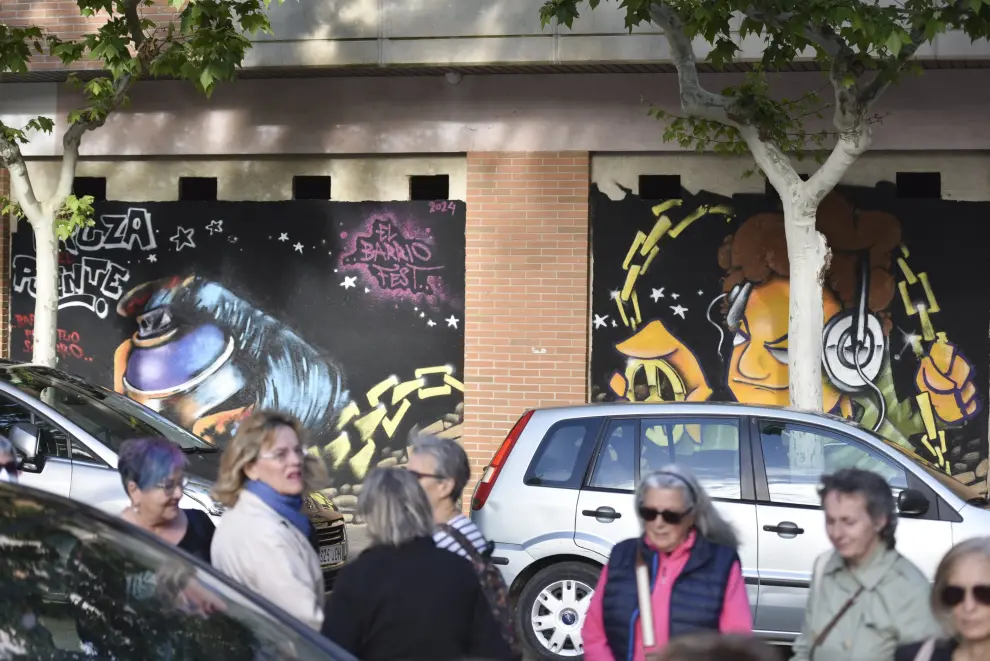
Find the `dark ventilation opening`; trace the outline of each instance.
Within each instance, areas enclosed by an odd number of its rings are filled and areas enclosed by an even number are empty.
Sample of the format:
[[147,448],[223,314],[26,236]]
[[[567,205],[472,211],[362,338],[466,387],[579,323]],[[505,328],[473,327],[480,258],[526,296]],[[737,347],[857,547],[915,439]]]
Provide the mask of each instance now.
[[[765,178],[765,195],[771,202],[779,202],[780,200],[779,194],[767,178]],[[810,174],[798,174],[802,181],[806,181],[810,178]]]
[[917,199],[941,199],[941,172],[896,172],[896,193],[898,198]]
[[213,177],[179,177],[179,201],[216,201],[218,188],[217,185],[217,178]]
[[92,196],[96,202],[107,200],[106,193],[107,185],[105,177],[74,177],[73,184],[72,194],[79,198],[86,196]]
[[292,183],[293,199],[298,200],[331,200],[331,177],[327,176],[293,176]]
[[410,200],[417,201],[422,201],[445,200],[449,199],[449,175],[414,175],[410,177]]
[[638,186],[639,195],[642,199],[649,200],[656,200],[679,199],[682,197],[681,179],[680,175],[640,175]]

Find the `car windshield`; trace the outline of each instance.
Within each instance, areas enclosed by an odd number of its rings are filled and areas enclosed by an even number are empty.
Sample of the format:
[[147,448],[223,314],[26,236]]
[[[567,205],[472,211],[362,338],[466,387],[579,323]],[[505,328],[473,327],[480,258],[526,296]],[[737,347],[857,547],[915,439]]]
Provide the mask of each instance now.
[[213,452],[215,448],[148,408],[123,396],[64,373],[34,366],[17,366],[3,369],[3,380],[20,391],[46,404],[63,415],[116,453],[124,442],[131,439],[157,436],[166,438],[187,451]]
[[188,556],[133,527],[83,506],[13,485],[0,485],[0,590],[4,596],[0,617],[0,659],[89,659],[113,661],[232,661],[236,660],[355,661],[351,655],[286,616],[278,616]]
[[941,484],[947,488],[955,495],[965,502],[982,507],[987,505],[987,498],[977,490],[964,484],[948,475],[935,464],[925,459],[916,453],[889,440],[870,430],[866,430],[874,436],[910,459]]

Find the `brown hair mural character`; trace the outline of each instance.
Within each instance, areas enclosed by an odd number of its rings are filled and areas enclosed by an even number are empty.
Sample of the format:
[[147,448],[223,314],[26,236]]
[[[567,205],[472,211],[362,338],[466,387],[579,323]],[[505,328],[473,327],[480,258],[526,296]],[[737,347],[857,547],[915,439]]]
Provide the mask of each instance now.
[[[931,324],[930,314],[939,310],[925,273],[915,274],[907,264],[908,251],[902,244],[899,220],[887,212],[857,210],[837,192],[825,198],[817,213],[817,229],[825,236],[832,251],[823,288],[825,332],[824,339],[823,408],[872,428],[907,449],[914,449],[908,439],[920,434],[934,461],[945,464],[945,428],[962,425],[977,414],[982,406],[972,379],[973,367],[961,351]],[[718,325],[726,358],[725,386],[735,401],[785,407],[789,401],[788,357],[789,269],[782,213],[760,213],[747,218],[719,249],[718,262],[725,271],[721,295],[710,308],[720,301],[722,317]],[[608,386],[617,397],[634,401],[707,400],[714,395],[712,384],[691,348],[667,329],[661,320],[653,320],[615,347],[630,363],[625,373],[613,373]],[[892,328],[891,307],[900,299],[907,315],[919,321],[921,334],[909,336],[918,362],[911,397],[899,397],[894,386],[887,339]],[[640,368],[646,370],[648,388],[635,381]],[[908,288],[918,287],[924,294],[917,303]]]

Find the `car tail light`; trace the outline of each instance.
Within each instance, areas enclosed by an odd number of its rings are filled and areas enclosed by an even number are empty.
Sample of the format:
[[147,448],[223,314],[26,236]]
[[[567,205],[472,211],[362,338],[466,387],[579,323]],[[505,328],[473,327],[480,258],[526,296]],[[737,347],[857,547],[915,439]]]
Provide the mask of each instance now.
[[517,421],[503,442],[486,469],[484,474],[476,489],[472,504],[472,510],[478,511],[483,507],[493,488],[500,471],[512,450],[535,411],[529,410]]

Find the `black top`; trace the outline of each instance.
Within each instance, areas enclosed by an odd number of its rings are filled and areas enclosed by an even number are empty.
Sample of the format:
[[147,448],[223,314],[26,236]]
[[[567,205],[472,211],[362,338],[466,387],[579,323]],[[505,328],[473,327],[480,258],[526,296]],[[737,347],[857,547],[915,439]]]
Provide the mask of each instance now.
[[[953,653],[958,645],[957,641],[953,639],[942,639],[937,642],[930,661],[951,661]],[[921,647],[924,645],[925,641],[918,642],[898,647],[895,653],[894,661],[914,661]]]
[[182,509],[187,519],[187,531],[177,545],[182,550],[204,561],[207,565],[211,564],[210,548],[215,531],[215,525],[206,513],[197,509]]
[[512,658],[511,650],[504,640],[472,565],[465,559],[450,551],[438,549],[431,538],[418,538],[399,547],[377,546],[369,548],[340,571],[329,599],[322,631],[330,639],[364,661],[451,661],[468,658],[502,661]]

